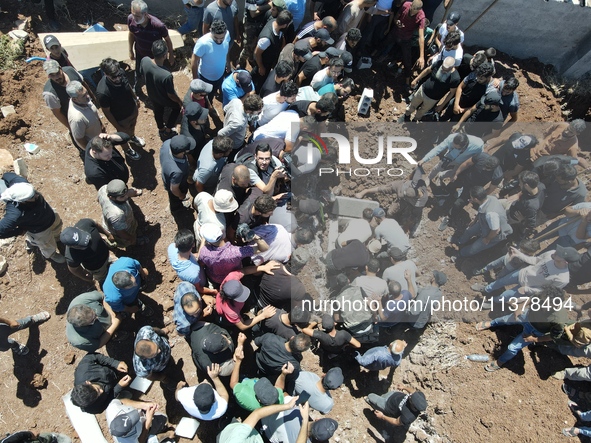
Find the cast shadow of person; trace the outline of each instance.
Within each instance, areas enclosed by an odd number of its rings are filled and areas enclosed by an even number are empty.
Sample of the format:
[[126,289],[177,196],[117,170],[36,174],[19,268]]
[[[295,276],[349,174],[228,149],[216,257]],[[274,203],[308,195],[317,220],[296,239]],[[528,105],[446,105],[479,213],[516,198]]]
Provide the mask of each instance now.
[[[42,396],[39,390],[45,388],[47,384],[47,380],[42,378],[44,365],[40,362],[47,354],[46,349],[40,350],[40,333],[38,325],[33,325],[28,328],[29,336],[26,345],[29,349],[29,354],[21,356],[13,353],[14,359],[14,374],[18,381],[17,388],[16,397],[22,400],[24,405],[32,408],[38,406],[42,398]],[[39,377],[35,378],[38,373]]]
[[572,363],[568,356],[560,354],[560,353],[556,347],[541,345],[530,346],[529,352],[540,379],[545,380],[551,377],[551,375],[566,368],[573,367]]
[[145,189],[151,191],[155,190],[158,183],[156,178],[157,174],[155,163],[156,161],[155,157],[157,152],[152,147],[148,150],[134,148],[141,154],[141,158],[137,161],[128,161],[128,165],[133,177],[132,186],[139,189]]

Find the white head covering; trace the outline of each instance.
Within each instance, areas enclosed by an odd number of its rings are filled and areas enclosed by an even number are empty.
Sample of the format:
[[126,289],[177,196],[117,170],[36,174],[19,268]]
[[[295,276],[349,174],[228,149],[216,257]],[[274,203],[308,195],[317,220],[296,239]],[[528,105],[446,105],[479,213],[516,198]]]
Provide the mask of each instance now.
[[27,200],[31,198],[35,195],[35,189],[31,184],[27,183],[16,183],[8,188],[1,194],[0,199],[4,201],[22,202]]

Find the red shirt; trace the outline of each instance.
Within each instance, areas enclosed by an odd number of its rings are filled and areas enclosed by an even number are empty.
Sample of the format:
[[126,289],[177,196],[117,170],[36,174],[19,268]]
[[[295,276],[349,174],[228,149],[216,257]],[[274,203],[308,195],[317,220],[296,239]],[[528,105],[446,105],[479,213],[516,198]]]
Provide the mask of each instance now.
[[[411,40],[416,29],[425,29],[425,15],[422,9],[416,14],[414,16],[410,15],[412,2],[405,2],[400,9],[399,21],[402,23],[403,27],[397,27],[397,36],[402,40]],[[395,22],[394,26],[396,26]]]

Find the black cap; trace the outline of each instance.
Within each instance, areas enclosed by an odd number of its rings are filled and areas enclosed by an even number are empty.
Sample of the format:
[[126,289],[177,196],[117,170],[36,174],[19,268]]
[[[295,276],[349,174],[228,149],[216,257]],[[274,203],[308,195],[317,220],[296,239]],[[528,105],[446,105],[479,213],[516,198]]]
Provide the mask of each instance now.
[[230,346],[225,336],[220,333],[213,333],[206,337],[203,341],[203,349],[208,352],[213,353],[217,353],[221,352],[225,350]]
[[195,404],[201,413],[205,414],[209,413],[211,409],[215,402],[215,395],[212,386],[208,383],[200,383],[196,388],[193,395],[193,400]]
[[457,12],[453,11],[455,12],[451,12],[446,21],[446,23],[449,27],[450,26],[457,24],[460,20],[461,18],[461,14]]
[[267,406],[272,405],[278,403],[279,395],[277,390],[267,378],[260,378],[254,385],[254,391],[257,399],[262,406]]
[[195,148],[196,144],[195,140],[187,137],[183,135],[176,135],[170,139],[170,147],[172,154],[178,154],[190,151]]

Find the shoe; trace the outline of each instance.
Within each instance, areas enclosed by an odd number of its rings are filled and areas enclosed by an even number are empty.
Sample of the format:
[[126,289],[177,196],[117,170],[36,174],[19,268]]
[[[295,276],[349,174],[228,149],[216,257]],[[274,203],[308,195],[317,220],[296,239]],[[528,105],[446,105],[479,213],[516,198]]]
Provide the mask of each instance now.
[[51,317],[50,313],[46,311],[44,311],[39,313],[32,316],[32,319],[35,324],[40,324],[44,323],[50,319]]
[[61,264],[65,263],[66,261],[65,257],[58,252],[57,251],[55,252],[47,259],[53,261],[54,263]]
[[450,236],[447,239],[448,242],[455,245],[459,245],[458,244],[459,239],[454,235]]
[[145,317],[151,317],[154,315],[154,311],[152,308],[141,302],[140,311],[141,315]]
[[564,380],[565,376],[565,371],[563,370],[559,371],[558,371],[551,375],[554,378],[558,380]]
[[422,219],[420,222],[415,224],[411,229],[409,235],[410,238],[416,238],[420,232],[422,228],[422,223],[423,225]]
[[576,396],[577,394],[577,390],[571,387],[570,387],[565,383],[563,383],[561,387],[563,392],[570,398],[572,398]]
[[36,246],[33,245],[29,240],[25,240],[25,249],[28,254],[32,253],[36,247]]
[[142,148],[146,146],[146,143],[144,139],[136,136],[133,136],[130,140],[129,142],[139,148]]
[[137,152],[134,150],[130,148],[125,152],[126,156],[130,158],[132,160],[136,161],[140,159],[141,159],[141,155]]
[[174,136],[178,135],[176,131],[173,129],[169,131],[164,130],[160,130],[159,132],[159,135],[161,139],[163,142],[174,137]]
[[476,292],[485,292],[486,286],[482,284],[477,284],[479,283],[471,285],[471,289]]
[[20,344],[19,345],[18,349],[13,349],[14,354],[21,356],[27,355],[29,353],[29,349],[27,346]]
[[444,216],[441,221],[438,228],[439,231],[444,231],[448,226],[449,222],[449,218],[448,216]]
[[411,120],[410,116],[404,114],[398,118],[397,123],[401,124],[406,122],[410,122]]
[[478,276],[486,274],[488,271],[484,268],[479,268],[481,269],[476,269],[472,271],[472,276]]

